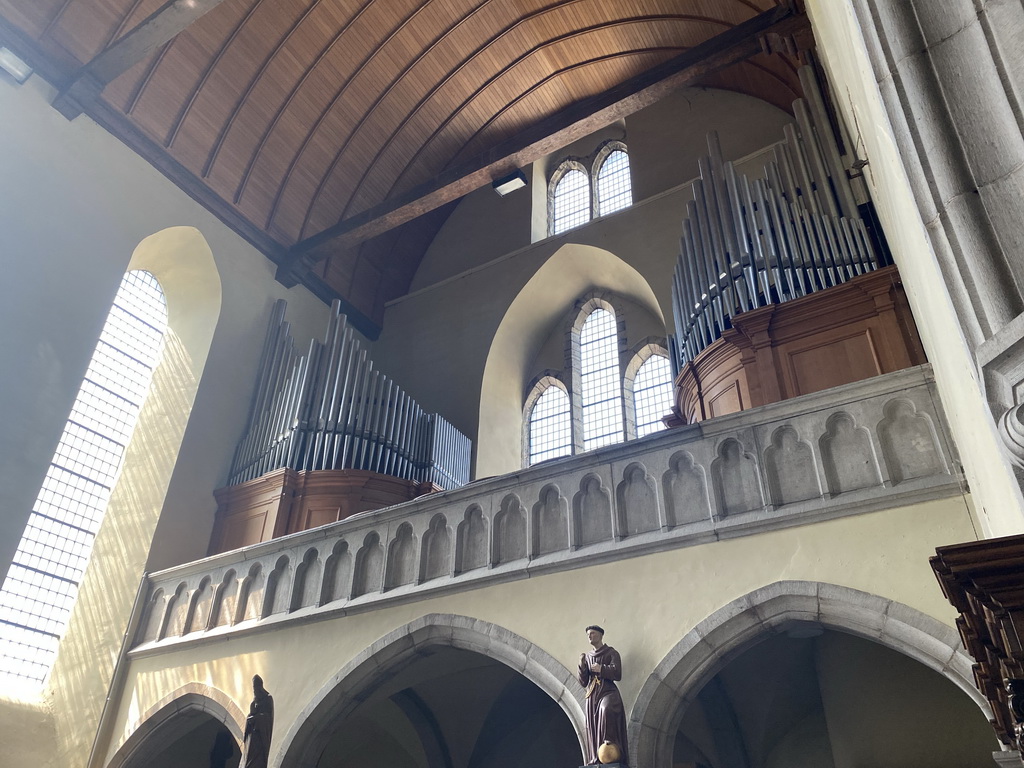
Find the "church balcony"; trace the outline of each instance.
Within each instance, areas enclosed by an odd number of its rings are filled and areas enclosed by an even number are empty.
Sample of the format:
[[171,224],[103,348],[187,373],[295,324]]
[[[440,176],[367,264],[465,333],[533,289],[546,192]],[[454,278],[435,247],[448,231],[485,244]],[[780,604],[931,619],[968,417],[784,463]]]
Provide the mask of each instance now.
[[581,455],[554,460],[511,474],[492,478],[148,575],[130,629],[132,656],[142,656],[229,636],[256,633],[282,625],[327,619],[646,554],[914,504],[962,494],[962,476],[928,365],[924,365],[678,428]]

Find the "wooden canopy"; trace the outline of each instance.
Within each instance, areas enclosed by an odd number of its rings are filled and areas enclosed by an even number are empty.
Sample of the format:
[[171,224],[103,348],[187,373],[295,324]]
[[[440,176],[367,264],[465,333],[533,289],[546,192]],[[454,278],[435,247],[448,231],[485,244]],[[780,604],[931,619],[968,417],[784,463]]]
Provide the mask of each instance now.
[[659,98],[668,89],[695,82],[749,93],[786,109],[800,91],[792,57],[764,53],[765,33],[790,30],[804,21],[786,0],[0,0],[0,42],[23,57],[62,92],[55,105],[71,118],[83,111],[139,152],[281,266],[283,280],[301,280],[325,297],[338,294],[372,335],[386,301],[405,292],[427,246],[457,198]]

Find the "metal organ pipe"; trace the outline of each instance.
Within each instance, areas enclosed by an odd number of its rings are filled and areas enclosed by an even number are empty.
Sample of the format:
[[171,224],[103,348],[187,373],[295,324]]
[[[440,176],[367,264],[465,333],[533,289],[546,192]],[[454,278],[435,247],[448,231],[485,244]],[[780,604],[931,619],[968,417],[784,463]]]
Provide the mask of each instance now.
[[345,469],[367,470],[419,482],[429,481],[449,490],[469,482],[471,441],[438,414],[427,414],[394,382],[376,368],[340,311],[340,302],[333,303],[324,341],[312,340],[306,353],[298,354],[285,317],[286,302],[280,299],[274,306],[264,344],[245,431],[236,448],[228,484],[239,484],[285,466],[298,470]]
[[856,197],[829,123],[820,87],[812,67],[804,66],[799,72],[807,98],[794,102],[795,123],[785,127],[785,140],[773,148],[762,178],[749,179],[723,158],[716,133],[708,136],[708,155],[699,161],[700,179],[692,183],[693,200],[687,203],[678,257],[672,284],[672,299],[676,330],[677,369],[719,338],[736,314],[770,304],[783,302],[834,286],[883,265],[856,205]]

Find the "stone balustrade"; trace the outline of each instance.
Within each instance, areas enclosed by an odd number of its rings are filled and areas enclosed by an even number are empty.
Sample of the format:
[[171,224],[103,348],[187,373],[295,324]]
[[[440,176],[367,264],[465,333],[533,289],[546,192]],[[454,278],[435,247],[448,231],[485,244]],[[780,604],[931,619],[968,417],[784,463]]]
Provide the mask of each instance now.
[[960,493],[961,475],[928,366],[922,366],[664,432],[646,438],[550,462],[335,523],[149,575],[136,627],[133,656],[234,633],[254,632],[282,622],[341,615],[560,570],[836,517],[901,506]]

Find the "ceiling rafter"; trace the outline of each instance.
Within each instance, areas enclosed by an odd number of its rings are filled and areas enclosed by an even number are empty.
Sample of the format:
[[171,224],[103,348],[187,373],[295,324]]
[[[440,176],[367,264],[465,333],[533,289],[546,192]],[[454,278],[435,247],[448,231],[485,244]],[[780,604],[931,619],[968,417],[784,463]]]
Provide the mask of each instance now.
[[[240,201],[257,162],[260,158],[270,137],[293,102],[298,96],[309,79],[342,38],[349,29],[370,6],[374,0],[366,0],[362,6],[337,30],[329,41],[305,68],[301,76],[274,113],[273,117],[264,129],[247,164],[236,189],[234,200]],[[225,137],[238,113],[236,108],[218,139],[218,143]],[[272,207],[264,225],[265,229],[270,229],[276,207]],[[295,152],[291,161],[286,177],[297,160],[299,153]]]
[[[173,146],[182,127],[188,118],[198,98],[215,70],[229,52],[243,30],[256,13],[262,4],[263,0],[256,0],[234,26],[228,37],[205,67],[201,76],[193,86],[187,99],[172,124],[164,144],[168,149]],[[272,58],[294,31],[296,24],[285,36],[268,59]],[[300,19],[303,19],[318,4],[320,0],[315,0]],[[261,75],[266,66],[266,60],[258,72],[257,77]],[[251,88],[251,84],[242,97],[243,101]]]
[[301,241],[291,248],[286,261],[279,270],[279,279],[287,283],[295,283],[310,265],[400,225],[491,182],[495,178],[527,164],[613,121],[634,113],[677,89],[762,52],[762,39],[767,33],[788,34],[809,25],[808,19],[787,5],[763,13],[697,45],[680,55],[595,97],[585,99],[467,161],[451,167],[432,180],[353,216]]
[[[524,52],[491,76],[462,101],[444,120],[421,145],[414,156],[405,165],[406,169],[412,168],[418,158],[441,132],[462,113],[469,104],[486,92],[489,87],[536,53],[588,34],[605,31],[630,24],[657,23],[668,21],[693,21],[717,25],[729,28],[731,23],[716,19],[680,14],[663,14],[627,17],[578,29],[543,42]],[[380,160],[407,121],[403,120],[397,128],[392,131],[381,147],[365,167],[341,213],[342,219],[346,216],[366,180],[372,173]],[[320,193],[337,166],[357,131],[353,131],[339,150],[324,176],[320,186],[309,207],[310,214],[314,210]],[[674,46],[672,50],[683,50],[684,46]],[[392,189],[398,182],[397,178]],[[592,63],[588,61],[579,64]],[[560,70],[558,75],[566,70]]]
[[[426,3],[416,8],[393,29],[367,54],[336,91],[334,96],[322,110],[312,127],[306,131],[305,137],[294,154],[289,174],[305,151],[325,120],[339,103],[343,103],[343,98],[352,84],[357,80],[367,67],[403,29],[407,27],[417,15],[426,8]],[[250,178],[255,159],[254,155],[236,192],[235,203],[240,201]],[[280,196],[280,190],[273,203],[267,226],[272,222]],[[279,186],[279,190],[283,189],[288,176]],[[257,147],[258,152],[262,147]]]
[[220,5],[225,0],[168,0],[162,6],[132,29],[112,43],[75,72],[62,89],[52,105],[70,120],[82,113],[87,104],[95,101],[107,84],[146,58],[152,51],[170,41],[200,18]]

